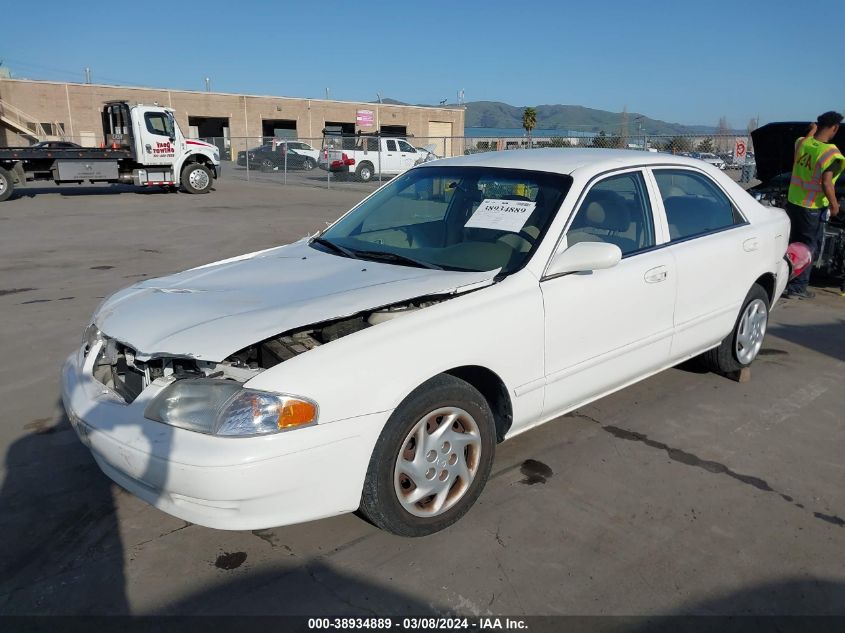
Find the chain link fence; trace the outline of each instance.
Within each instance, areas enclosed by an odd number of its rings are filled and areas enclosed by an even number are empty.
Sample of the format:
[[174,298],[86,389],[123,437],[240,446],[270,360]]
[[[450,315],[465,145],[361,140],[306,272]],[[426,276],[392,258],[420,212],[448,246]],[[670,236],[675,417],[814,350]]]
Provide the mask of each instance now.
[[[543,148],[596,148],[665,153],[693,157],[715,165],[746,187],[755,184],[755,160],[750,137],[746,135],[706,134],[665,135],[562,132],[560,136],[437,137],[353,135],[331,134],[313,138],[253,137],[209,137],[199,139],[217,146],[220,151],[223,178],[232,178],[252,182],[263,182],[331,188],[336,187],[371,190],[415,165],[437,159],[495,151],[512,151]],[[64,136],[61,140],[76,143],[84,147],[97,146],[102,139]]]
[[319,138],[275,138],[269,137],[218,139],[202,139],[227,150],[221,149],[221,155],[230,158],[224,172],[232,177],[251,181],[335,187],[372,188],[418,164],[442,158],[496,151],[510,151],[544,148],[595,148],[668,153],[696,158],[720,168],[737,181],[750,186],[754,182],[755,160],[749,137],[733,135],[615,135],[583,133],[557,136],[527,137],[397,137],[329,134]]

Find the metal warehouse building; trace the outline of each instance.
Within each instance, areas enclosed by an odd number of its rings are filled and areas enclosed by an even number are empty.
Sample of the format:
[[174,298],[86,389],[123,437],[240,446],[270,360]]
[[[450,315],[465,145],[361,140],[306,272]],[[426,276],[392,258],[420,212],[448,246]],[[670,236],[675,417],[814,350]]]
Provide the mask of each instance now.
[[188,137],[221,139],[217,143],[228,147],[231,139],[257,139],[264,137],[320,139],[324,129],[346,133],[372,133],[429,138],[440,147],[441,155],[451,153],[449,137],[461,137],[464,133],[464,109],[429,107],[237,94],[14,79],[0,77],[0,146],[25,146],[39,140],[72,140],[84,146],[96,146],[103,141],[100,112],[105,101],[124,100],[136,103],[154,103],[173,108],[180,125]]

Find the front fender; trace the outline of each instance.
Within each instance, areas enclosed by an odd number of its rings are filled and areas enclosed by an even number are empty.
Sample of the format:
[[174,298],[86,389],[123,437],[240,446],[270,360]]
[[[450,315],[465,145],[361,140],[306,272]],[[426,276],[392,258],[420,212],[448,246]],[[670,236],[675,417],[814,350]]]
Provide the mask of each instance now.
[[313,349],[263,372],[247,383],[249,387],[306,396],[319,403],[321,424],[393,409],[415,388],[433,376],[456,367],[474,365],[486,368],[501,377],[513,401],[514,422],[539,415],[542,404],[542,390],[534,390],[522,397],[516,397],[516,388],[543,378],[543,304],[538,282],[531,274],[524,270],[497,284],[459,296],[366,329]]

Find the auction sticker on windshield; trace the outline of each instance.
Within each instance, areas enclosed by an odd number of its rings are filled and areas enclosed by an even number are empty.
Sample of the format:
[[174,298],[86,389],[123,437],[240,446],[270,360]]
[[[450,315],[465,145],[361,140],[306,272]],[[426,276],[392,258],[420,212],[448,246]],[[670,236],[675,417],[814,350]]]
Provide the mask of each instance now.
[[477,228],[492,229],[517,233],[523,228],[536,206],[536,202],[520,200],[484,199],[465,225],[466,228]]

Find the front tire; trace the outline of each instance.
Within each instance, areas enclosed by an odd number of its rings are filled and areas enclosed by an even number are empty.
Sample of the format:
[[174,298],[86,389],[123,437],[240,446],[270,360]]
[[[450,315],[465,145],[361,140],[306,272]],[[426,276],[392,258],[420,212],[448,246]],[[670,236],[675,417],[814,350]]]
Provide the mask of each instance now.
[[703,358],[708,367],[714,371],[725,374],[733,373],[750,366],[759,353],[766,333],[770,303],[768,294],[760,285],[755,283],[747,295],[731,335],[725,338],[719,346],[704,353]]
[[316,162],[312,159],[309,158],[304,161],[303,165],[303,169],[307,171],[313,170],[316,166]]
[[208,193],[211,189],[213,182],[213,178],[211,172],[206,166],[199,163],[192,163],[184,168],[182,172],[182,184],[187,193],[196,194]]
[[14,183],[10,172],[0,166],[0,202],[4,201],[10,198],[14,191]]
[[397,535],[413,537],[425,536],[444,529],[462,517],[478,498],[489,476],[495,452],[495,424],[490,406],[480,392],[467,382],[446,374],[431,379],[412,392],[397,408],[388,420],[372,454],[362,494],[360,510],[375,526]]

